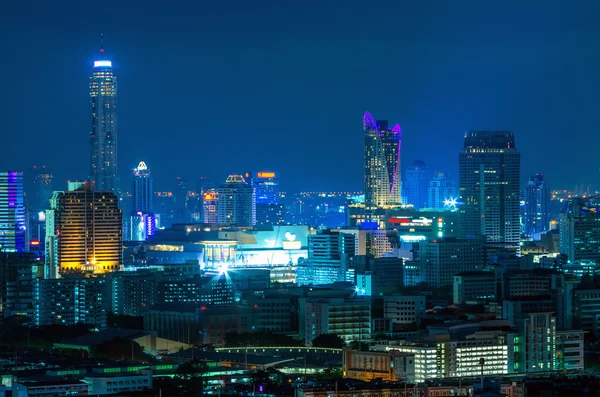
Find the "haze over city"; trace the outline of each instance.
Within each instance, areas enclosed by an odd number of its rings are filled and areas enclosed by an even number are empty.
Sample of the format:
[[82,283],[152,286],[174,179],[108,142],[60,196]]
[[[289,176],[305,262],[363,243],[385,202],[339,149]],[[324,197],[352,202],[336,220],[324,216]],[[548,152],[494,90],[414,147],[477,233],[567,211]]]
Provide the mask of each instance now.
[[514,130],[517,147],[522,154],[522,183],[532,174],[540,171],[554,188],[573,188],[575,184],[596,184],[599,166],[593,162],[600,139],[595,132],[600,121],[598,102],[600,55],[596,48],[600,37],[600,5],[596,2],[539,1],[490,3],[477,1],[424,3],[339,1],[166,3],[108,1],[103,3],[30,1],[4,3],[0,13],[1,72],[4,77],[0,109],[3,142],[0,146],[0,169],[27,169],[34,163],[52,168],[57,181],[88,178],[89,142],[88,82],[91,69],[99,51],[100,33],[104,33],[104,46],[119,79],[119,173],[123,181],[141,159],[152,168],[158,190],[172,190],[176,175],[192,180],[204,175],[220,183],[229,174],[250,169],[278,170],[283,190],[363,190],[362,114],[368,110],[376,117],[403,126],[402,168],[418,159],[458,180],[458,157],[465,130]]

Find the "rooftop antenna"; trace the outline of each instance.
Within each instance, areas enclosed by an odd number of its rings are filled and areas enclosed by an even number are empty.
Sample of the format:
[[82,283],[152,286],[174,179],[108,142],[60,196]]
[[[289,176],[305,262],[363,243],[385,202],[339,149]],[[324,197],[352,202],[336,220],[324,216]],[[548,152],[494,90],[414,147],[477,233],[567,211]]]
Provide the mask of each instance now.
[[104,35],[102,32],[100,35],[101,42],[100,45],[100,55],[103,55],[104,53]]

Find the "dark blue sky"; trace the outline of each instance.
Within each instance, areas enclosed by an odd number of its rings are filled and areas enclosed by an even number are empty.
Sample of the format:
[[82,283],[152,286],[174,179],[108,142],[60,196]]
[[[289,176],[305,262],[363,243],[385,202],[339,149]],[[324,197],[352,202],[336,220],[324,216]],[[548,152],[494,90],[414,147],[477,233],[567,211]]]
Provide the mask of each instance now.
[[279,1],[30,1],[0,2],[0,88],[0,169],[25,170],[35,163],[53,167],[58,182],[87,177],[89,165],[89,129],[88,78],[98,47],[100,32],[105,33],[105,46],[119,80],[119,165],[125,187],[132,167],[144,159],[155,174],[158,188],[170,189],[177,174],[194,180],[203,174],[220,181],[230,173],[261,169],[280,170],[284,189],[362,189],[362,116],[365,111],[403,126],[403,167],[420,158],[433,168],[448,170],[456,178],[458,157],[465,129],[513,129],[522,155],[522,175],[543,172],[553,187],[572,188],[577,182],[596,185],[600,175],[596,158],[600,140],[600,2],[514,1],[359,1],[353,0]]

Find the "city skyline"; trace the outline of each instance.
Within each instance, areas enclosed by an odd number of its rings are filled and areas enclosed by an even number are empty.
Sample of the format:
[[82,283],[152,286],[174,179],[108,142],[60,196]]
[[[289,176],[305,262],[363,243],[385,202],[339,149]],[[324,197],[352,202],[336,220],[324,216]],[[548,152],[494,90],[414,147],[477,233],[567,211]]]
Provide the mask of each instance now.
[[[591,158],[595,137],[587,132],[597,123],[592,92],[599,82],[592,71],[600,61],[586,49],[598,38],[598,29],[587,16],[597,14],[597,8],[558,8],[557,3],[544,3],[541,12],[533,2],[523,6],[520,15],[513,15],[508,7],[497,9],[483,5],[448,8],[441,5],[440,15],[449,14],[444,20],[418,5],[396,5],[384,15],[385,23],[401,17],[399,24],[383,23],[387,28],[372,32],[361,29],[336,45],[337,32],[351,32],[360,12],[357,4],[348,4],[330,27],[321,26],[313,35],[298,23],[311,15],[332,15],[337,9],[327,2],[320,7],[311,6],[282,26],[277,17],[288,14],[291,6],[278,6],[257,14],[256,23],[242,20],[242,10],[229,16],[250,33],[245,39],[217,28],[212,39],[203,32],[215,22],[207,21],[205,28],[198,28],[183,14],[182,28],[173,29],[173,11],[168,11],[163,24],[159,13],[149,12],[146,21],[135,20],[136,37],[125,27],[133,11],[119,6],[108,29],[102,15],[89,12],[88,6],[35,9],[22,27],[3,23],[2,38],[7,58],[0,70],[25,84],[7,83],[7,97],[14,101],[1,106],[7,129],[6,146],[16,150],[1,152],[0,168],[26,170],[36,163],[53,168],[57,182],[87,178],[87,170],[71,164],[85,164],[89,113],[84,110],[88,72],[95,59],[99,32],[106,32],[106,47],[121,82],[119,112],[121,178],[142,159],[153,165],[157,188],[170,190],[174,177],[181,174],[191,181],[202,175],[217,180],[246,169],[271,169],[280,172],[282,190],[360,190],[362,183],[361,165],[355,161],[362,151],[359,117],[366,110],[401,123],[404,133],[404,168],[420,158],[432,169],[443,170],[456,180],[459,167],[453,154],[460,149],[462,133],[475,129],[512,129],[518,136],[524,157],[522,175],[543,173],[555,188],[597,181],[598,169],[585,160]],[[300,169],[288,160],[290,149],[304,158],[332,158],[339,169],[325,169],[309,161]],[[560,141],[566,153],[579,153],[563,162],[552,162],[542,154],[551,152],[566,130],[574,139]],[[390,55],[390,65],[401,58],[400,69],[375,67],[365,60],[384,52]],[[37,109],[37,117],[29,118],[15,105],[26,105],[34,97],[48,105]],[[50,41],[58,56],[52,64],[36,61]],[[232,143],[240,154],[227,162],[217,159],[219,154]],[[201,165],[192,162],[194,147],[211,147]],[[71,148],[68,158],[57,155],[63,148],[53,136],[65,137]],[[20,4],[11,4],[5,16],[18,17],[26,11]],[[207,13],[219,17],[230,11],[212,4]],[[479,16],[498,13],[492,19],[495,29],[483,29],[486,19]],[[278,28],[290,45],[270,36]],[[35,162],[14,155],[28,149]],[[577,25],[589,34],[575,36],[571,31]],[[438,68],[439,58],[450,54],[452,59]],[[221,142],[217,129],[230,135],[228,142]],[[81,15],[87,15],[86,24],[72,24]],[[543,14],[533,22],[527,17],[539,11]],[[44,35],[28,35],[33,26]],[[416,42],[398,41],[399,34]],[[586,140],[590,144],[580,147],[576,143]],[[469,24],[460,23],[459,17],[469,19]],[[59,95],[55,102],[45,95]],[[317,43],[315,33],[325,38]],[[70,122],[60,122],[68,113]],[[26,149],[27,142],[38,143]],[[190,16],[199,10],[192,7]]]

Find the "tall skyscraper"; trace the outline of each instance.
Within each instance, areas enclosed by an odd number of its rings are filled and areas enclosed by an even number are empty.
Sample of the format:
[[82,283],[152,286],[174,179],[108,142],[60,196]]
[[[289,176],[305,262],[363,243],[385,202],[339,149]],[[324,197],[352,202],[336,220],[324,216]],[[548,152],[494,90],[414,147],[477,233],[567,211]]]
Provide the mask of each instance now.
[[119,185],[117,161],[118,140],[117,129],[117,79],[114,75],[111,61],[105,59],[104,49],[100,48],[100,60],[95,60],[89,86],[91,102],[91,109],[92,123],[90,136],[91,150],[91,163],[90,178],[95,184],[97,190],[119,192]]
[[431,173],[423,161],[417,160],[405,171],[405,175],[402,186],[404,191],[404,195],[407,200],[407,204],[412,204],[417,209],[426,208],[428,204],[428,190],[431,177]]
[[513,133],[509,131],[472,131],[465,134],[464,146],[459,156],[460,180],[460,208],[462,225],[461,229],[463,237],[479,235],[485,236],[487,242],[502,242],[518,251],[520,240],[520,210],[519,206],[520,196],[520,155],[515,146],[515,141]]
[[118,198],[114,192],[94,190],[93,184],[80,182],[69,184],[69,191],[55,191],[51,200],[51,209],[47,211],[46,222],[46,269],[48,278],[56,278],[58,274],[75,273],[89,273],[100,274],[120,270],[122,262],[122,213],[118,206]]
[[241,175],[229,175],[225,183],[218,188],[218,198],[217,219],[219,224],[244,227],[251,227],[256,223],[255,200],[254,189],[245,180]]
[[26,219],[24,202],[23,181],[23,172],[18,172],[9,171],[5,172],[0,172],[0,251],[9,252],[23,252],[28,251],[26,233]]
[[455,180],[449,180],[444,172],[434,172],[432,178],[429,183],[428,196],[428,208],[439,210],[447,209],[452,210],[456,209],[457,191]]
[[538,239],[540,234],[550,229],[550,217],[549,212],[550,190],[547,183],[544,180],[543,174],[536,174],[531,176],[526,186],[525,195],[524,217],[523,221],[524,225],[524,231],[527,236]]
[[387,120],[375,121],[370,113],[366,112],[363,119],[364,137],[365,141],[364,154],[365,170],[364,174],[365,182],[365,204],[370,207],[401,204],[400,156],[401,148],[401,129],[397,123],[390,131]]
[[132,210],[135,215],[139,212],[145,213],[149,213],[153,211],[153,180],[150,171],[145,163],[142,160],[134,170],[133,175],[132,193],[133,203]]

